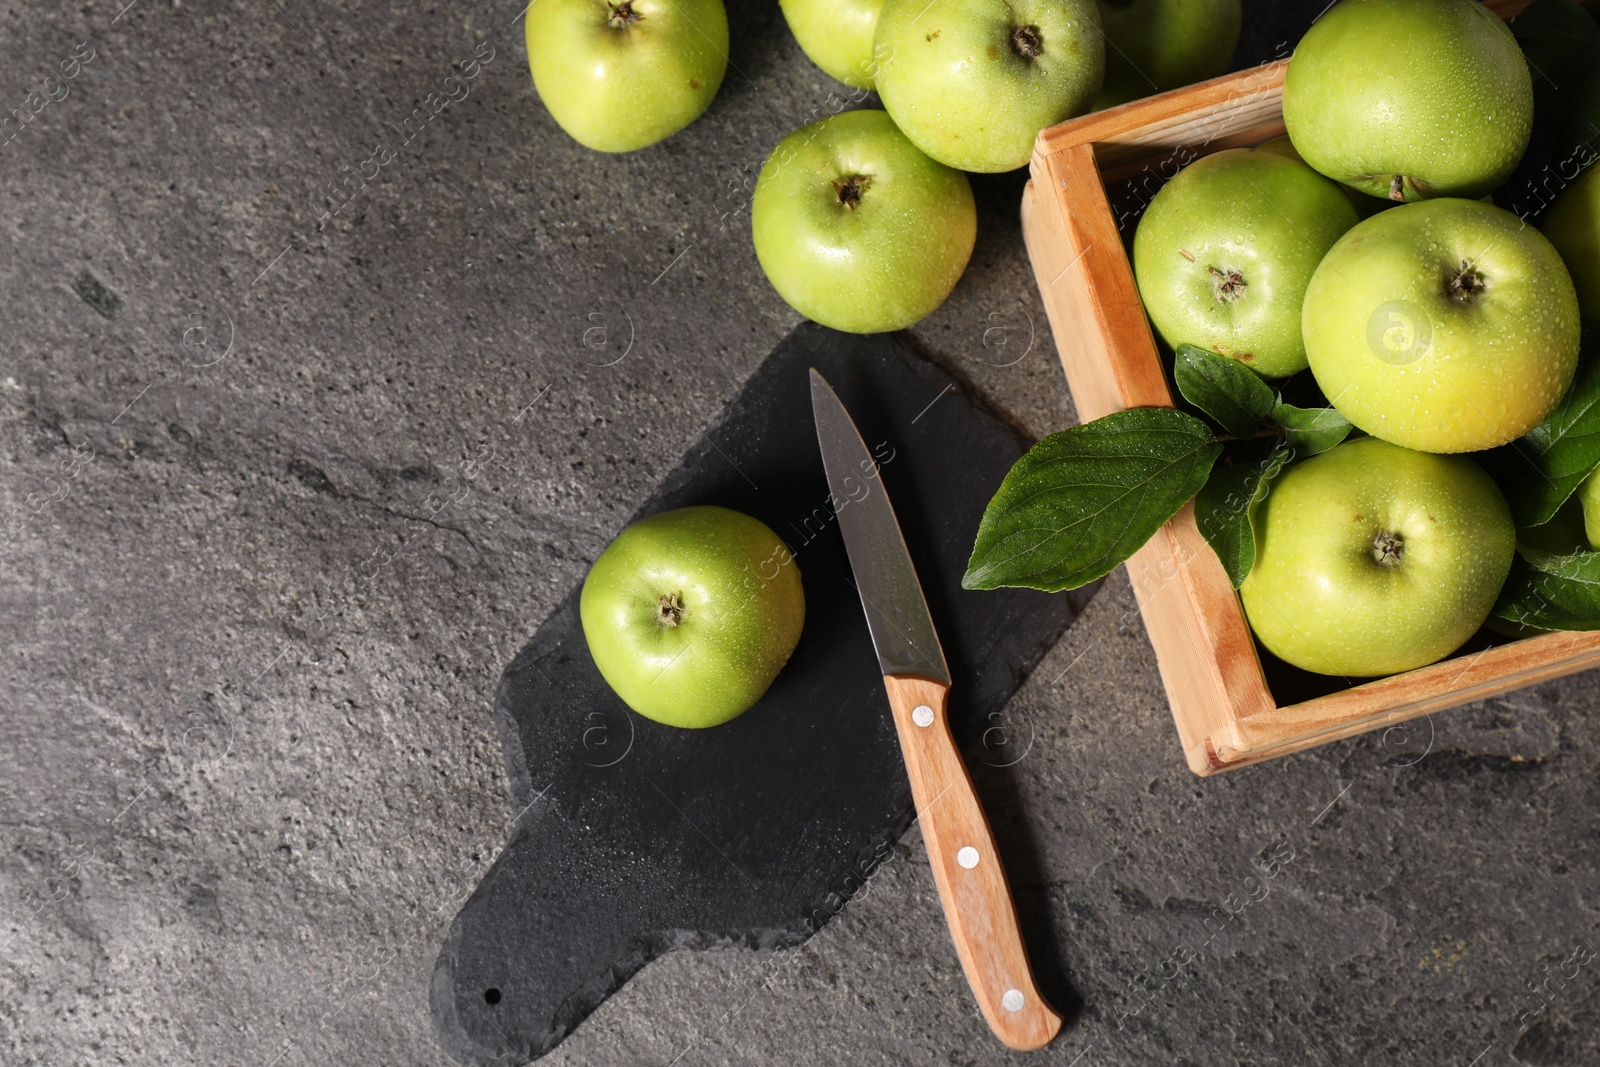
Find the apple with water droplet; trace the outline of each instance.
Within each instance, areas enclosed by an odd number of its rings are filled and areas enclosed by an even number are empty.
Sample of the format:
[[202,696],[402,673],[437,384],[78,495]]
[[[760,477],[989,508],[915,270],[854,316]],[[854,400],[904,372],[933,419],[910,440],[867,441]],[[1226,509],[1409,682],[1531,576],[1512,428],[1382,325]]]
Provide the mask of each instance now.
[[1512,442],[1540,424],[1569,389],[1578,364],[1580,331],[1577,297],[1560,255],[1545,237],[1511,213],[1479,201],[1446,198],[1401,205],[1367,219],[1348,231],[1323,258],[1306,290],[1302,327],[1311,371],[1330,403],[1356,426],[1370,434],[1412,449],[1440,453],[1478,451]]
[[541,100],[562,129],[586,147],[607,152],[628,152],[655,144],[690,124],[709,107],[722,81],[727,64],[729,36],[723,0],[537,0],[526,9],[525,32],[531,74]]
[[1096,0],[885,0],[875,36],[876,86],[886,110],[907,137],[932,158],[965,171],[999,173],[1027,164],[1039,131],[1090,109],[1104,78],[1105,47]]
[[825,326],[852,333],[888,332],[910,326],[935,310],[952,290],[968,262],[976,238],[976,208],[967,176],[926,156],[879,110],[859,110],[831,116],[786,136],[761,167],[752,199],[752,234],[758,259],[771,284],[796,311]]
[[620,698],[637,713],[671,726],[701,728],[722,724],[749,709],[766,691],[794,651],[804,624],[804,594],[798,567],[784,542],[760,520],[725,507],[695,506],[658,513],[631,524],[595,559],[580,593],[580,617],[587,645],[600,673]]
[[1257,516],[1258,554],[1239,592],[1252,630],[1270,651],[1292,665],[1320,674],[1357,678],[1388,675],[1434,663],[1460,647],[1486,621],[1513,562],[1516,534],[1508,503],[1491,478],[1470,458],[1416,452],[1370,437],[1350,441],[1286,469],[1273,485]]
[[1274,152],[1232,148],[1203,157],[1184,168],[1156,194],[1140,220],[1133,243],[1133,264],[1141,298],[1157,331],[1173,347],[1188,343],[1234,358],[1268,378],[1283,378],[1308,366],[1301,326],[1301,306],[1306,287],[1324,254],[1357,220],[1357,213],[1341,187],[1300,162]]
[[780,0],[780,6],[790,29],[808,58],[830,76],[855,88],[871,90],[874,86],[873,40],[883,0]]
[[1372,195],[1408,202],[1438,196],[1477,198],[1487,194],[1511,175],[1526,149],[1532,130],[1534,100],[1530,68],[1513,34],[1501,19],[1473,0],[1340,0],[1305,32],[1290,60],[1283,88],[1282,113],[1289,136],[1305,161],[1323,174]]

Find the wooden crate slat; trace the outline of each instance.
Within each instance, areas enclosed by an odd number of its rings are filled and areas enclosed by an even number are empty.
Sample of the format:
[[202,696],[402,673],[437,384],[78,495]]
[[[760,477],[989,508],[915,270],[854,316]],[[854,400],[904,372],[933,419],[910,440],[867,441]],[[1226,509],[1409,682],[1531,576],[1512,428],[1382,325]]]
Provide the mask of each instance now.
[[1051,325],[1081,422],[1132,406],[1172,406],[1172,399],[1114,220],[1089,145],[1069,148],[1048,158],[1041,182],[1053,192],[1036,240],[1047,267],[1038,275]]
[[1214,747],[1211,758],[1220,763],[1282,755],[1487,698],[1600,665],[1600,634],[1563,632],[1540,635],[1447,660],[1308,701],[1242,717]]
[[1101,150],[1177,145],[1202,141],[1211,133],[1225,133],[1264,119],[1281,119],[1281,90],[1287,61],[1280,60],[1111,108],[1060,124],[1040,133],[1035,150],[1036,155],[1049,155],[1080,144],[1100,145]]
[[[1039,201],[1032,181],[1024,195],[1024,234],[1080,422],[1138,405],[1171,407],[1174,401],[1090,147],[1080,144],[1050,157],[1042,181],[1061,194]],[[1196,770],[1209,766],[1205,741],[1238,718],[1274,707],[1241,606],[1218,559],[1200,534],[1190,504],[1130,559],[1127,566],[1157,658],[1185,751]]]

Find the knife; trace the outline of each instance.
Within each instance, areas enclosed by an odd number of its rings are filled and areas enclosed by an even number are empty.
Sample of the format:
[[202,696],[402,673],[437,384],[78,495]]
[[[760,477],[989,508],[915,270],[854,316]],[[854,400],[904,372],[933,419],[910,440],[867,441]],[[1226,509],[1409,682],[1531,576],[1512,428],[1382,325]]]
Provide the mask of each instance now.
[[949,671],[909,553],[874,460],[846,409],[823,377],[813,368],[810,377],[814,416],[828,485],[885,683],[926,847],[951,934],[971,989],[990,1028],[1010,1048],[1028,1052],[1050,1043],[1063,1022],[1037,991],[1023,945],[1005,873],[988,824],[946,720]]

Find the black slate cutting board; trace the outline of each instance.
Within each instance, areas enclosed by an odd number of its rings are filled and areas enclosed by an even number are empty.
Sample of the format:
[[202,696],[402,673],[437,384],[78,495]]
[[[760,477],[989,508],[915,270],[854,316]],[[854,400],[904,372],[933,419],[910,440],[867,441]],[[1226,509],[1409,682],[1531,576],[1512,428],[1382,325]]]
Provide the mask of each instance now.
[[1027,442],[962,391],[951,377],[892,336],[856,337],[807,324],[784,340],[638,515],[694,504],[718,504],[755,515],[786,539],[802,574],[808,611],[803,636],[791,660],[762,701],[733,722],[698,732],[661,726],[629,711],[606,686],[588,654],[579,620],[577,587],[505,670],[495,707],[518,813],[509,844],[455,920],[436,966],[430,998],[438,1033],[452,1056],[471,1064],[518,1064],[546,1053],[646,962],[671,948],[782,948],[800,943],[840,909],[911,822],[909,787],[875,657],[825,484],[810,408],[808,368],[818,368],[839,393],[875,454],[924,586],[954,679],[949,712],[972,757],[986,724],[1068,626],[1076,609],[1068,598],[1021,591],[969,592],[959,584],[983,507]]

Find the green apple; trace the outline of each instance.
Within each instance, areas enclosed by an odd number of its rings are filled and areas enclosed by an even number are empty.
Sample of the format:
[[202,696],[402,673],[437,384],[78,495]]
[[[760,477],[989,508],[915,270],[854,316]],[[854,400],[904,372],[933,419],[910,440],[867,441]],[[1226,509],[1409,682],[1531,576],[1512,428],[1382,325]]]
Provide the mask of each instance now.
[[913,143],[936,160],[969,172],[1001,172],[1027,164],[1038,132],[1088,110],[1101,86],[1105,47],[1095,0],[885,0],[875,36],[876,86],[885,108]]
[[1576,293],[1558,253],[1539,232],[1501,208],[1470,200],[1439,199],[1398,206],[1357,224],[1327,253],[1306,290],[1302,327],[1312,372],[1328,400],[1352,423],[1373,436],[1426,452],[1463,452],[1508,444],[1540,424],[1568,390],[1577,366],[1580,330]]
[[879,13],[885,0],[780,0],[780,5],[788,25],[806,55],[828,75],[855,88],[871,90],[874,86],[873,42]]
[[1106,39],[1104,83],[1094,107],[1104,108],[1221,75],[1229,69],[1239,38],[1242,19],[1241,0],[1099,0],[1099,10]]
[[754,189],[751,212],[755,252],[774,289],[796,310],[822,325],[853,333],[887,332],[909,326],[938,308],[964,271],[976,238],[976,210],[967,176],[927,157],[902,134],[884,111],[862,110],[837,114],[786,136],[764,163]]
[[655,144],[686,126],[703,113],[714,98],[726,71],[729,37],[723,0],[539,0],[528,7],[525,20],[527,50],[534,84],[547,109],[563,130],[586,147],[607,152],[627,152]]
[[1448,656],[1486,621],[1512,565],[1516,535],[1509,507],[1493,480],[1469,458],[1416,452],[1373,438],[1359,438],[1286,469],[1273,486],[1258,515],[1258,556],[1239,592],[1252,630],[1276,656],[1309,672],[1348,677],[1380,676],[1417,668]]
[[1587,539],[1591,548],[1600,553],[1600,472],[1591,475],[1580,487],[1577,494],[1582,506]]
[[1299,162],[1274,153],[1233,148],[1200,158],[1183,169],[1157,193],[1142,216],[1133,240],[1133,262],[1141,299],[1158,332],[1172,346],[1189,343],[1235,358],[1268,378],[1286,377],[1308,366],[1301,330],[1301,306],[1306,287],[1326,251],[1358,221],[1355,210],[1339,185]]
[[700,506],[662,512],[630,524],[594,561],[580,593],[580,616],[587,644],[601,675],[622,700],[641,715],[672,726],[695,728],[715,726],[743,713],[763,695],[791,655],[804,626],[804,596],[798,568],[784,543],[761,521],[724,507]]
[[1482,197],[1511,175],[1526,148],[1532,130],[1533,94],[1530,71],[1516,40],[1502,21],[1473,0],[1341,0],[1308,29],[1290,60],[1283,90],[1283,116],[1289,135],[1307,163],[1324,174],[1373,195],[1409,201],[1437,196]]
[[[1355,209],[1358,217],[1364,219],[1390,207],[1397,206],[1396,202],[1364,193],[1340,182],[1339,187],[1343,190]],[[1303,163],[1304,161],[1287,135],[1280,135],[1256,146],[1256,150],[1284,156]]]
[[1548,211],[1540,227],[1561,255],[1575,284],[1581,313],[1585,318],[1600,321],[1600,167],[1591,167],[1579,176],[1574,183],[1563,191]]

